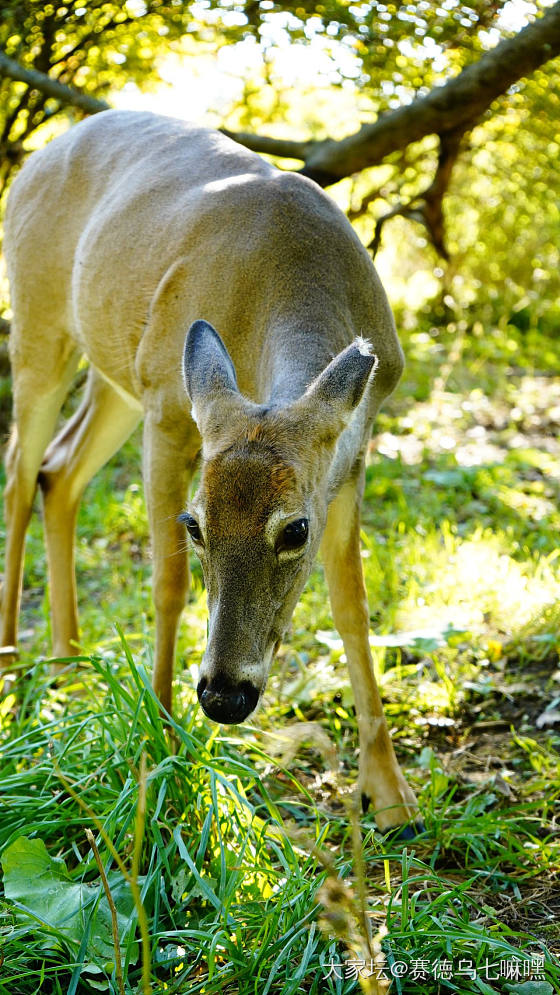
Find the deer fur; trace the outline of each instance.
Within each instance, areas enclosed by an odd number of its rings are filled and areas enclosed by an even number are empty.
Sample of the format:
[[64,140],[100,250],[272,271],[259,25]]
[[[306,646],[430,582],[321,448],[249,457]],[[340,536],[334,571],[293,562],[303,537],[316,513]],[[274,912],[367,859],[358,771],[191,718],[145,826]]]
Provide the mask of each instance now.
[[[185,521],[202,564],[208,594],[209,634],[200,674],[199,697],[206,714],[222,722],[242,721],[261,701],[271,664],[317,554],[321,549],[335,622],[344,642],[356,704],[360,742],[359,790],[372,802],[381,829],[408,822],[417,815],[417,803],[398,766],[374,677],[368,638],[369,612],[360,559],[359,522],[365,452],[375,414],[400,377],[403,361],[387,299],[368,255],[344,215],[312,181],[277,169],[217,132],[148,113],[107,111],[83,121],[30,157],[11,189],[4,229],[13,313],[10,349],[13,371],[14,425],[8,447],[5,504],[7,534],[2,613],[2,645],[15,648],[25,533],[38,481],[42,492],[51,595],[54,656],[74,655],[79,645],[73,546],[78,505],[88,481],[144,419],[144,483],[151,530],[156,631],[154,686],[164,708],[171,710],[173,661],[177,626],[188,588]],[[90,362],[83,404],[56,435],[59,412],[81,356]],[[188,496],[197,454],[202,453],[198,493]]]

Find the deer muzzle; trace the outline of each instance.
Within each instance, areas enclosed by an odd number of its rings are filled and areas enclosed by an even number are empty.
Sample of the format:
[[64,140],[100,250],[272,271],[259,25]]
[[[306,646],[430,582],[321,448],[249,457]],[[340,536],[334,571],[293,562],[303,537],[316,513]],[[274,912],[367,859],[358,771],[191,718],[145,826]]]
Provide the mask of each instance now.
[[203,677],[198,684],[197,691],[198,698],[205,715],[215,722],[227,724],[235,724],[243,722],[256,708],[260,693],[258,689],[248,681],[243,681],[236,686],[221,678],[216,678],[210,681]]

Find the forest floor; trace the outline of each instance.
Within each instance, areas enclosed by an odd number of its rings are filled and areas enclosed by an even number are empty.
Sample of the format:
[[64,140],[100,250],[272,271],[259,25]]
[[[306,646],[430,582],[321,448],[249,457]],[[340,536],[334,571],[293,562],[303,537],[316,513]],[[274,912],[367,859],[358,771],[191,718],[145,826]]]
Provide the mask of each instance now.
[[[404,334],[407,367],[402,382],[380,416],[371,446],[363,511],[363,563],[370,600],[372,653],[399,759],[420,800],[427,832],[410,843],[383,841],[370,812],[358,820],[352,798],[358,763],[356,721],[342,646],[333,628],[322,570],[316,567],[295,612],[290,639],[281,649],[260,712],[245,727],[217,728],[201,716],[193,689],[206,635],[206,609],[200,567],[192,560],[193,588],[180,633],[173,732],[162,725],[149,685],[153,628],[148,527],[141,486],[140,434],[136,434],[88,488],[78,526],[77,567],[83,646],[61,683],[50,677],[48,595],[39,502],[28,537],[21,629],[21,656],[6,680],[0,712],[0,836],[5,890],[0,923],[0,994],[117,992],[334,993],[387,991],[372,961],[377,958],[397,995],[480,992],[549,995],[560,990],[560,549],[560,342],[533,329],[459,324],[437,327],[427,322]],[[111,911],[85,831],[89,825],[96,837],[118,915],[122,969],[114,953]],[[132,901],[126,878],[138,881],[150,933],[141,959],[142,912]],[[137,802],[146,794],[146,818]]]

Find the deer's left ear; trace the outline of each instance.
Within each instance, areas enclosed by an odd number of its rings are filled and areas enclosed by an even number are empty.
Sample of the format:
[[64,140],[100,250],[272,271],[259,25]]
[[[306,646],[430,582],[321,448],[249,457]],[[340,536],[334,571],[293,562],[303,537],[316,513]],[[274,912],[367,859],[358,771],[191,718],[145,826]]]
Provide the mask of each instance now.
[[371,348],[370,343],[363,339],[358,338],[334,358],[324,370],[309,386],[303,396],[296,401],[292,407],[292,413],[297,417],[306,418],[311,425],[311,431],[322,437],[335,440],[344,429],[361,400],[368,385],[373,378],[378,361]]

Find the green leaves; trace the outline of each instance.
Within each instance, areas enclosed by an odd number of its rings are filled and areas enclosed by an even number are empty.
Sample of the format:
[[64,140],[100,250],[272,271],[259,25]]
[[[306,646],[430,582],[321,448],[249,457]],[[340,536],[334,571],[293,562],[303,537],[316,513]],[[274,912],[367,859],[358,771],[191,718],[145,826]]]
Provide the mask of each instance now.
[[[64,860],[50,856],[42,840],[20,837],[4,851],[2,858],[5,897],[13,901],[22,916],[37,920],[51,931],[54,940],[67,947],[73,960],[82,948],[85,963],[98,969],[114,961],[115,954],[112,935],[111,911],[100,881],[92,886],[75,880],[69,875]],[[120,873],[108,874],[109,885],[116,908],[121,942],[133,936],[136,924],[133,901],[128,886]],[[129,957],[130,962],[137,961],[138,949],[135,943]]]

